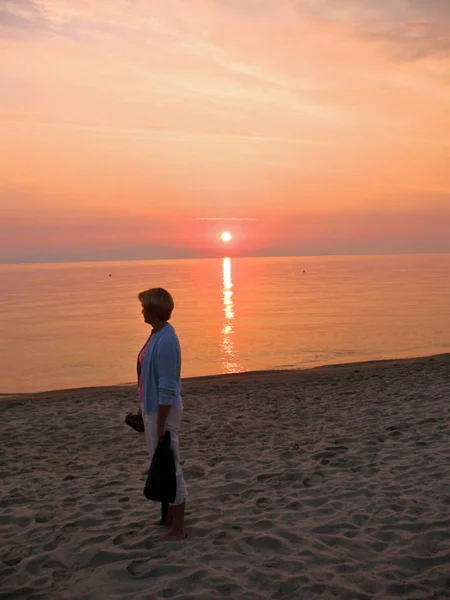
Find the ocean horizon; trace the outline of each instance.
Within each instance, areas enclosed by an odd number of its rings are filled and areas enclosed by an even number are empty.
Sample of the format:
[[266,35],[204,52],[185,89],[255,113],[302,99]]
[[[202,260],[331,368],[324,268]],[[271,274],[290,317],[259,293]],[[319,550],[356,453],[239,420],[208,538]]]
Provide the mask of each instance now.
[[136,381],[136,356],[151,330],[143,322],[137,295],[141,290],[155,286],[165,287],[174,295],[175,307],[172,322],[179,335],[183,353],[182,377],[296,368],[372,360],[405,358],[450,352],[450,254],[399,255],[350,255],[171,259],[0,265],[0,282],[3,292],[0,301],[0,334],[2,341],[0,352],[0,395],[94,386],[128,384]]
[[[224,254],[223,249],[219,249],[215,252],[207,251],[201,251],[189,253],[189,248],[180,248],[179,252],[157,255],[152,257],[139,254],[132,256],[128,256],[121,249],[117,252],[95,254],[89,253],[85,255],[61,255],[45,254],[30,258],[19,257],[4,261],[0,260],[0,267],[27,265],[81,264],[104,263],[144,262],[190,260],[204,260],[217,259],[221,260],[226,257],[231,259],[274,258],[317,258],[382,256],[433,256],[450,255],[447,250],[439,250],[424,252],[420,251],[382,252],[361,251],[333,253],[328,252],[320,253],[315,252],[307,253],[301,253],[288,251],[265,249],[260,252],[237,250]],[[163,248],[164,251],[169,250],[168,246]]]

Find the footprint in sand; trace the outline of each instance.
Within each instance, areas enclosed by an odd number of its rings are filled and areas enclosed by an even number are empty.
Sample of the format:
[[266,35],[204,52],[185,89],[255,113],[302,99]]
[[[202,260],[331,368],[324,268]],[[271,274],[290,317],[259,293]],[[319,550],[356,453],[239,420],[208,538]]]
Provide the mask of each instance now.
[[148,572],[148,560],[135,560],[128,565],[126,569],[129,574],[134,577],[138,577],[144,575]]
[[343,445],[337,446],[328,446],[325,450],[316,453],[311,457],[313,460],[320,461],[320,464],[324,465],[328,465],[331,459],[335,458],[338,455],[344,454],[348,451],[348,447]]
[[224,531],[220,531],[215,537],[213,541],[214,545],[222,545],[231,541],[232,537],[234,537],[233,534],[239,533],[243,531],[243,528],[237,525],[231,525],[231,532]]
[[43,546],[43,550],[47,552],[56,549],[61,543],[65,542],[67,538],[63,535],[65,534],[58,533],[54,539],[44,545]]
[[158,559],[164,559],[167,557],[162,554],[156,554],[148,558],[137,560],[132,561],[126,568],[127,572],[134,577],[146,576],[149,572],[152,568],[155,575],[156,575],[155,567],[152,563],[153,560]]
[[191,466],[186,468],[185,470],[188,475],[190,479],[196,479],[204,477],[206,473],[204,468],[202,466],[198,465],[193,465]]
[[2,560],[5,565],[10,566],[14,566],[21,562],[28,554],[25,550],[19,547],[12,547],[7,553],[2,556]]
[[386,428],[387,434],[390,437],[397,437],[403,434],[409,428],[408,424],[404,423],[400,423],[402,424],[390,426]]
[[229,540],[229,535],[227,532],[223,531],[222,531],[214,538],[213,543],[216,545],[222,545],[228,542]]
[[53,515],[52,514],[42,513],[37,513],[34,518],[37,523],[46,523],[53,518]]
[[344,445],[338,445],[334,446],[327,446],[326,449],[327,451],[331,451],[335,453],[344,453],[348,451],[348,447]]
[[285,540],[275,535],[266,534],[257,536],[254,535],[248,536],[244,541],[255,549],[261,551],[267,551],[273,553],[286,553],[289,547],[289,543]]
[[52,577],[55,582],[59,582],[68,580],[70,578],[70,574],[68,571],[60,570],[59,570],[52,573]]
[[116,545],[120,545],[132,542],[136,537],[139,534],[135,531],[127,531],[129,532],[125,532],[118,535],[113,539],[113,543]]
[[307,487],[312,487],[321,483],[324,481],[324,476],[323,474],[319,472],[315,472],[309,478],[305,478],[303,481],[303,485]]

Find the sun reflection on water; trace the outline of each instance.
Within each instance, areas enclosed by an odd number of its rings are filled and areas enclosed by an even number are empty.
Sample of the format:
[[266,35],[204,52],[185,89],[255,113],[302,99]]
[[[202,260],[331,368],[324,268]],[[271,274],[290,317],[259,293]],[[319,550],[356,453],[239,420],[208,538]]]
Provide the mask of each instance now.
[[221,330],[222,334],[222,341],[221,345],[222,353],[222,368],[225,373],[230,373],[242,371],[234,341],[234,322],[235,314],[232,287],[233,289],[231,266],[231,258],[225,257],[222,264],[223,268],[223,286],[222,290],[223,304],[223,310],[225,317],[224,323]]

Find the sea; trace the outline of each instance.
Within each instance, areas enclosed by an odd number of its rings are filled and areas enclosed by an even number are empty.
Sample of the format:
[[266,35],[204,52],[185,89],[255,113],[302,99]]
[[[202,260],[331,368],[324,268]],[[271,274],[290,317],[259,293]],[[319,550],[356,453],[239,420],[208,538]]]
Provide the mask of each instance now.
[[182,344],[182,377],[272,369],[307,368],[320,365],[431,355],[450,351],[450,254],[431,255],[333,256],[322,257],[230,258],[52,264],[0,265],[0,394],[8,394],[131,383],[136,382],[136,356],[150,332],[142,317],[138,293],[151,287],[164,287],[172,293],[176,304],[172,320]]

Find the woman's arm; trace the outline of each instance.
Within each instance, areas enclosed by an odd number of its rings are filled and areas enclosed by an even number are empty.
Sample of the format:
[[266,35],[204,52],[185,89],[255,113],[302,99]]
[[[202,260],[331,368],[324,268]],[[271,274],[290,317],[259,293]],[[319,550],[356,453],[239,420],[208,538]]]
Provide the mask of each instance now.
[[178,382],[180,374],[180,351],[176,341],[170,338],[166,339],[162,338],[159,342],[156,348],[157,352],[157,366],[158,380],[157,384],[158,390],[158,406],[157,429],[159,438],[164,435],[166,423],[170,410],[177,397],[178,391]]
[[159,405],[158,409],[157,424],[157,431],[158,439],[160,439],[164,436],[166,423],[171,407],[167,405]]

